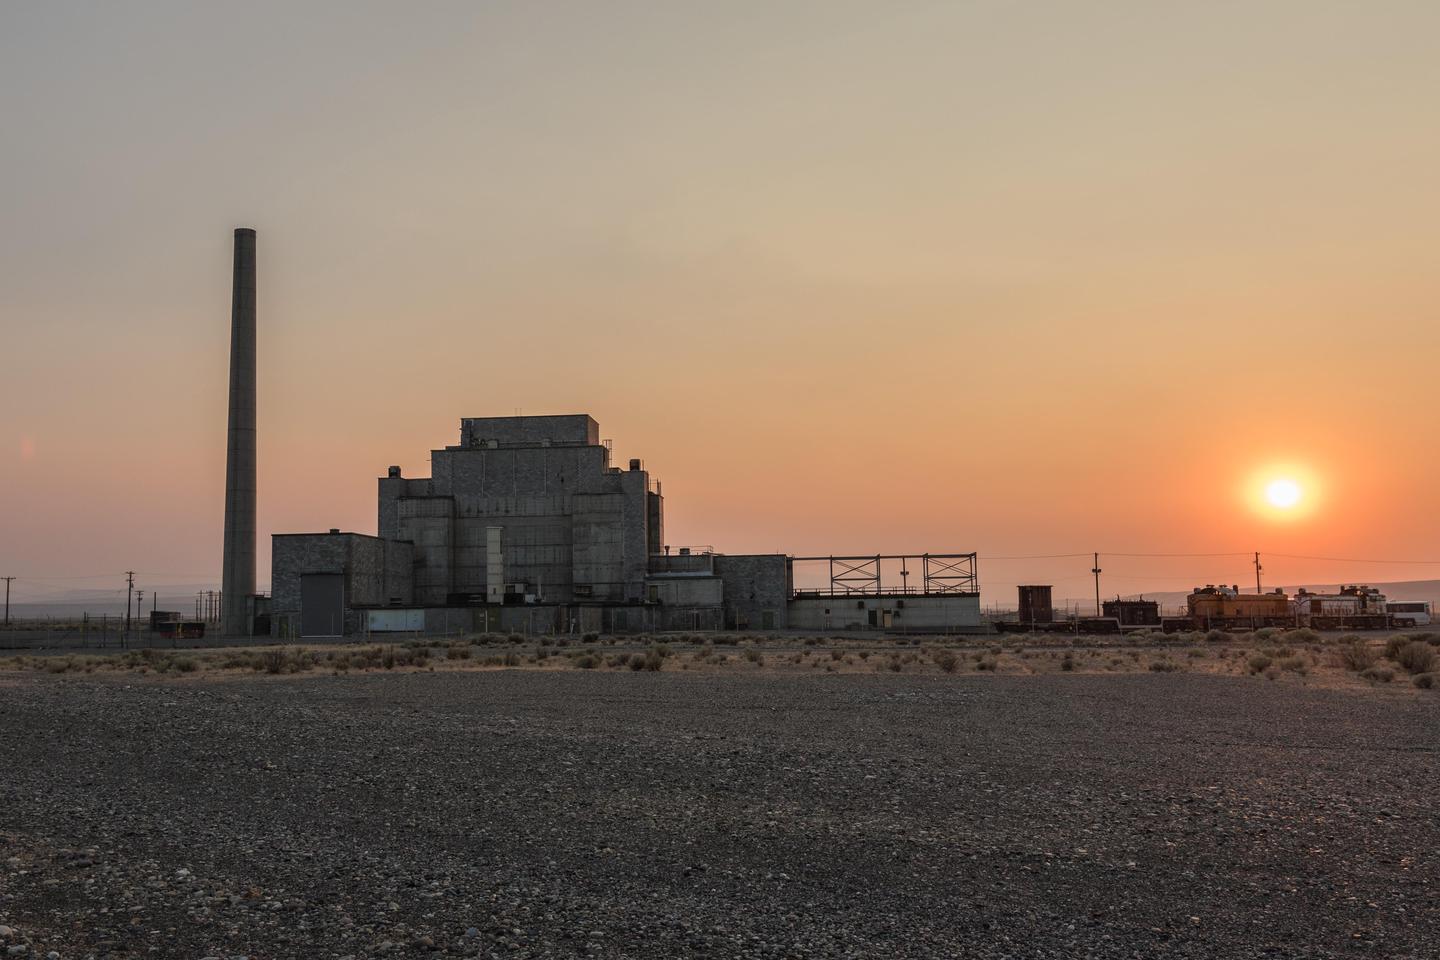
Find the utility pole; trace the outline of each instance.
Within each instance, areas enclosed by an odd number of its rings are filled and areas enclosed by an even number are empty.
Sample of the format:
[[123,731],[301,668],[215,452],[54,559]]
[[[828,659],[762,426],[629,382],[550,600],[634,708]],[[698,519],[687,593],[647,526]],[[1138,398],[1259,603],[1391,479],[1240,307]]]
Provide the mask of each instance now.
[[12,576],[3,577],[6,583],[5,607],[4,624],[7,628],[10,623],[10,584],[16,578]]
[[124,633],[122,642],[122,646],[128,642],[130,627],[130,621],[131,599],[134,586],[134,571],[127,571],[127,607],[125,616]]
[[1091,571],[1095,579],[1095,616],[1099,617],[1101,614],[1100,589],[1099,576],[1102,571],[1098,562],[1098,551],[1094,555],[1094,564]]
[[1256,582],[1257,594],[1263,593],[1261,578],[1262,566],[1258,550],[1254,555],[1254,563],[1256,575]]

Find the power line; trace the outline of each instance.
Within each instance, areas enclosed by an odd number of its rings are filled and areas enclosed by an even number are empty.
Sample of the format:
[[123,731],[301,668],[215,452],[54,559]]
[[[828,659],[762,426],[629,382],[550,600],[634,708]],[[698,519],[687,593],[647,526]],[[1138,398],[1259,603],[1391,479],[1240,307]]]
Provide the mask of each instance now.
[[1401,565],[1415,565],[1420,566],[1427,565],[1440,566],[1440,560],[1369,559],[1309,556],[1279,553],[1273,553],[1269,555],[1289,559],[1296,559],[1329,562],[1390,564]]
[[1247,556],[1251,555],[1249,551],[1216,553],[1132,553],[1112,552],[1106,551],[1105,556],[1132,558],[1205,558]]
[[1000,556],[981,554],[977,554],[977,559],[982,559],[988,562],[1051,559],[1071,559],[1082,558],[1091,554],[1079,553],[1072,554],[1037,555],[1025,556]]

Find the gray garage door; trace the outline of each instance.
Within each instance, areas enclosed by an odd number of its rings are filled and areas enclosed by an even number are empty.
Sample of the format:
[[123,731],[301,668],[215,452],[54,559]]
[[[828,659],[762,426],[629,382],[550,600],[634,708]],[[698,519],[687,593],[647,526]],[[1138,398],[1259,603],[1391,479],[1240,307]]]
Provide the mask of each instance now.
[[301,637],[333,637],[342,635],[344,623],[344,577],[340,574],[307,574],[301,576]]

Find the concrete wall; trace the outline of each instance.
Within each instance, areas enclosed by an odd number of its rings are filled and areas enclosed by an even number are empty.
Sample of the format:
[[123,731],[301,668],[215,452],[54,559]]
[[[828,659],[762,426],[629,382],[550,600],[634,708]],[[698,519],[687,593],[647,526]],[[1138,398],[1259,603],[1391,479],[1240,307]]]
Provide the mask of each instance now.
[[651,556],[662,555],[664,550],[663,496],[658,491],[653,491],[647,494],[647,551]]
[[272,634],[280,635],[287,624],[298,629],[301,609],[301,577],[307,574],[339,574],[345,577],[346,631],[351,634],[362,628],[351,608],[363,605],[384,605],[397,598],[402,605],[412,602],[413,549],[411,544],[351,533],[322,534],[277,534],[272,536]]
[[724,597],[722,579],[715,576],[652,577],[648,585],[649,599],[668,607],[722,607]]
[[503,582],[525,584],[525,591],[553,604],[576,601],[637,602],[643,599],[649,549],[659,536],[649,523],[663,511],[658,497],[650,494],[648,474],[642,470],[622,471],[609,467],[609,450],[598,444],[598,426],[587,416],[540,418],[481,418],[462,421],[462,445],[432,452],[432,477],[425,481],[387,476],[380,479],[379,527],[416,544],[416,602],[442,605],[451,593],[483,594],[487,580],[485,530],[493,525],[502,528]]
[[791,629],[808,630],[884,629],[894,632],[954,633],[984,630],[978,595],[889,596],[852,596],[805,596],[792,599],[789,604],[788,621]]
[[397,503],[399,538],[414,544],[413,601],[420,604],[444,604],[453,588],[454,501],[447,497],[404,498]]
[[572,529],[573,555],[573,581],[577,589],[577,599],[617,602],[625,599],[625,579],[623,559],[624,544],[622,535],[625,511],[623,494],[617,493],[577,495],[573,500]]
[[574,415],[465,418],[461,420],[461,445],[466,447],[493,441],[503,444],[537,444],[548,441],[552,443],[569,444],[598,445],[600,441],[598,423],[586,414]]
[[714,572],[723,580],[724,588],[725,628],[739,630],[786,629],[788,625],[788,604],[792,591],[788,558],[784,555],[721,555],[713,556]]
[[643,470],[628,470],[619,475],[622,498],[621,538],[622,544],[621,563],[624,601],[643,601],[645,597],[645,583],[648,572],[649,538],[647,531],[648,515],[648,474]]
[[432,495],[431,479],[427,478],[410,478],[385,476],[378,479],[377,536],[388,539],[401,539],[398,523],[398,501],[405,497],[427,497]]

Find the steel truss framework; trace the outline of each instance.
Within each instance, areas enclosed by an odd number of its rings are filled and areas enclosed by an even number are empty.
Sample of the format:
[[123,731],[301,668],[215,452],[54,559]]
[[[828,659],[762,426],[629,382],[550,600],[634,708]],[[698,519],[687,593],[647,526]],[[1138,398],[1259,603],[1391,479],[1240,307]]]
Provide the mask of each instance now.
[[[791,563],[827,561],[829,572],[829,588],[799,592],[835,595],[878,595],[882,594],[957,595],[978,594],[977,553],[886,555],[793,557]],[[901,584],[887,587],[882,580],[883,561],[900,561]],[[922,586],[918,590],[908,585],[910,561],[921,561]]]

